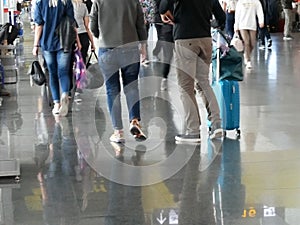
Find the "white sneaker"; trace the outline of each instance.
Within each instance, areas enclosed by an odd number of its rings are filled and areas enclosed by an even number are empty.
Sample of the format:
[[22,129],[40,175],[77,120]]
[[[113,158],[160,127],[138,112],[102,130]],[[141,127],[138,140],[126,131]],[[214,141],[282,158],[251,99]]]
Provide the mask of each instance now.
[[283,40],[293,40],[293,37],[289,36],[285,36],[284,35]]
[[120,143],[124,143],[125,141],[124,134],[123,130],[115,130],[113,134],[111,135],[110,140],[111,142]]
[[252,69],[252,66],[251,61],[248,61],[246,64],[246,68],[248,69]]
[[161,82],[161,91],[163,91],[167,90],[167,79],[165,78],[163,78]]
[[200,143],[201,141],[200,134],[196,135],[180,134],[178,135],[176,135],[175,138],[176,144],[191,143]]
[[58,103],[54,103],[53,110],[52,108],[52,113],[54,116],[58,116],[59,114],[60,104]]
[[61,97],[61,105],[59,109],[59,114],[62,116],[66,116],[68,113],[68,109],[69,101],[68,94],[64,93],[63,93]]

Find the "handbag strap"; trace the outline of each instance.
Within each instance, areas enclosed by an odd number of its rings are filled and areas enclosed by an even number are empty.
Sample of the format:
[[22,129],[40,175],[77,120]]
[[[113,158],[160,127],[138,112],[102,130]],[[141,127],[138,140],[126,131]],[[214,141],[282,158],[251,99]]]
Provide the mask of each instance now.
[[96,60],[98,60],[98,58],[95,52],[96,51],[91,51],[91,53],[86,64],[88,65],[90,62],[93,55],[94,55]]

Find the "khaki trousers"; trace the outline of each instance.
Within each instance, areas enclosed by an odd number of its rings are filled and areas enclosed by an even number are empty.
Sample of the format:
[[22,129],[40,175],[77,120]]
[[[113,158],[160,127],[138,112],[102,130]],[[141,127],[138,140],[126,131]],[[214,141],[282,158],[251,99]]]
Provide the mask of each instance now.
[[209,67],[211,62],[212,48],[212,38],[196,38],[192,39],[185,39],[175,40],[175,60],[177,68],[177,72],[178,84],[180,88],[180,97],[182,101],[184,109],[184,115],[186,124],[186,134],[194,135],[200,133],[200,129],[201,121],[199,111],[199,107],[194,92],[196,83],[198,91],[199,91],[206,106],[209,116],[209,120],[213,123],[221,121],[219,107],[214,93],[209,82]]

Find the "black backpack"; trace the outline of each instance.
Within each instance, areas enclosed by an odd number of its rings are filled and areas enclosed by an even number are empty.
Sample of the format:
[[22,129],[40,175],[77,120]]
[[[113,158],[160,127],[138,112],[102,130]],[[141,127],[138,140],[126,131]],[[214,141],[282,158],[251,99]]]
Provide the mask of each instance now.
[[4,40],[7,40],[7,44],[13,44],[14,40],[17,38],[19,31],[19,30],[16,26],[11,24],[12,23],[5,23],[0,29],[0,43],[1,45]]

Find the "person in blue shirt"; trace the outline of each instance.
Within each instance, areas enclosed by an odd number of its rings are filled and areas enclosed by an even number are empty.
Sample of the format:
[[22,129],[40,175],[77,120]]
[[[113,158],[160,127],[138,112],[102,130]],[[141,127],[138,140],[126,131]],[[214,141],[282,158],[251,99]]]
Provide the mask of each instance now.
[[[73,5],[71,0],[36,0],[36,3],[34,15],[35,29],[34,42],[34,46],[32,51],[33,55],[37,56],[39,47],[41,47],[49,72],[50,88],[53,96],[54,106],[52,111],[53,115],[66,116],[68,112],[70,81],[70,67],[72,47],[71,44],[69,49],[66,49],[66,46],[63,46],[59,37],[59,32],[56,32],[56,29],[62,20],[64,15],[65,15],[75,22]],[[76,40],[77,46],[80,50],[81,45],[77,34]],[[67,39],[69,34],[63,34]]]

